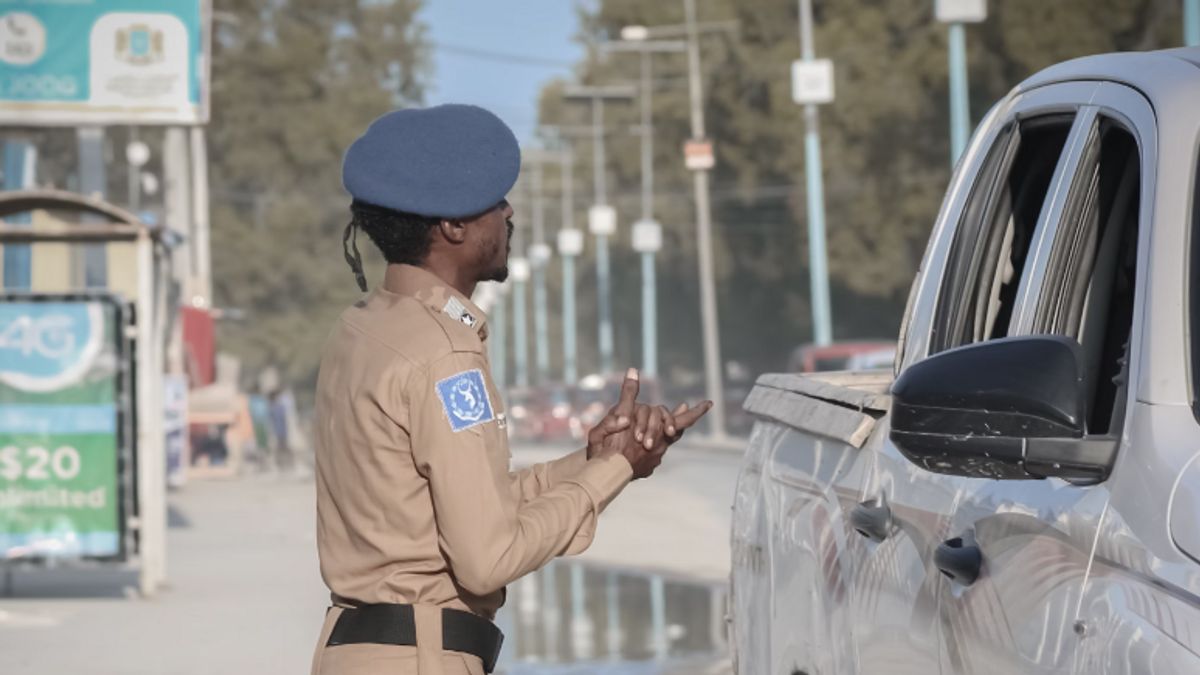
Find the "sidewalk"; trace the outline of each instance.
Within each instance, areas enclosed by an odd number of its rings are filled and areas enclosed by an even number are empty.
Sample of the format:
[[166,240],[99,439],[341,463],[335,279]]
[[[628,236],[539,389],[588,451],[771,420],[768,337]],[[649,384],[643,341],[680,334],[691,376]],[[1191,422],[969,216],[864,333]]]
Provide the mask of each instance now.
[[80,673],[91,675],[208,675],[213,673],[306,674],[328,594],[318,576],[313,524],[313,487],[311,481],[248,479],[191,483],[172,496],[168,540],[168,587],[151,599],[136,598],[136,574],[111,570],[19,570],[14,576],[14,598],[0,598],[0,674]]

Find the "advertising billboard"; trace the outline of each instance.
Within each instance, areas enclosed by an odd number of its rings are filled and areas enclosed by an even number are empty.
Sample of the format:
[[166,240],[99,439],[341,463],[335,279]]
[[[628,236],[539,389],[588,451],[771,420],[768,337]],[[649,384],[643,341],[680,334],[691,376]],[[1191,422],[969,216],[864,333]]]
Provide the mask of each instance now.
[[138,124],[201,124],[207,122],[208,2],[195,0],[0,0],[0,124],[15,126]]
[[0,558],[125,558],[123,464],[129,456],[123,401],[129,401],[123,316],[118,302],[104,299],[70,301],[54,298],[22,300],[10,298],[0,303]]

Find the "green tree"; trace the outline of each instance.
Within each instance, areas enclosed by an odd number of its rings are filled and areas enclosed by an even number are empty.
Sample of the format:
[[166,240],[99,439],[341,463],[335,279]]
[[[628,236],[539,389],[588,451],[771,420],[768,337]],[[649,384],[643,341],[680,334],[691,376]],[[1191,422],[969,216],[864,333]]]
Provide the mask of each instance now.
[[[820,111],[835,338],[895,336],[905,298],[950,177],[946,29],[935,20],[933,0],[815,0],[816,53],[835,62],[837,100]],[[791,99],[789,65],[799,54],[797,4],[794,0],[697,0],[700,22],[735,21],[737,28],[701,37],[707,130],[716,147],[717,166],[713,176],[714,232],[724,359],[745,362],[753,372],[783,368],[789,349],[811,339],[808,278],[802,110]],[[972,119],[976,119],[1024,78],[1055,62],[1092,53],[1177,46],[1181,40],[1179,3],[1174,0],[1008,0],[990,3],[988,21],[968,28]],[[662,357],[665,368],[694,372],[700,362],[698,299],[690,177],[682,166],[681,145],[690,134],[685,60],[665,55],[655,60],[656,214],[665,227],[665,249],[659,260]],[[601,0],[582,16],[581,42],[587,46],[618,37],[621,26],[681,24],[683,1]],[[609,160],[622,224],[637,218],[638,140],[620,131],[637,122],[635,106],[612,105],[609,114]],[[617,297],[632,300],[617,306],[619,358],[637,362],[640,326],[637,261],[626,245],[616,247]],[[590,49],[575,71],[585,83],[637,82],[638,58]],[[588,124],[586,106],[561,100],[562,82],[554,82],[543,90],[540,118],[547,124]],[[579,142],[578,184],[590,178],[590,146]]]
[[[427,74],[428,49],[423,25],[415,18],[421,0],[218,0],[213,65],[213,113],[210,128],[214,285],[217,305],[245,309],[245,320],[221,324],[222,347],[241,356],[249,373],[269,365],[279,367],[286,381],[303,387],[314,380],[321,346],[338,312],[357,298],[358,291],[341,253],[341,235],[348,218],[348,198],[340,186],[342,152],[373,118],[394,107],[419,103]],[[359,248],[377,265],[370,242],[362,241]]]

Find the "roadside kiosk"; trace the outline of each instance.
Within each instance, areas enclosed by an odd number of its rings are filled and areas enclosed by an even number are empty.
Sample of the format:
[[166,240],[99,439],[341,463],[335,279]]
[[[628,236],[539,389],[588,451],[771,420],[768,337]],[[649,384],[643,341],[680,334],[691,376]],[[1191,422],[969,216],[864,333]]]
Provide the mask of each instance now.
[[[16,565],[59,564],[136,566],[142,596],[152,595],[165,579],[166,491],[163,403],[163,382],[171,233],[163,227],[149,227],[131,213],[105,201],[61,190],[0,191],[0,219],[27,213],[31,224],[0,223],[0,247],[29,246],[30,288],[0,294],[0,555],[6,591],[11,588],[11,570]],[[80,278],[75,262],[83,249],[106,256],[108,274],[103,287],[90,286]]]

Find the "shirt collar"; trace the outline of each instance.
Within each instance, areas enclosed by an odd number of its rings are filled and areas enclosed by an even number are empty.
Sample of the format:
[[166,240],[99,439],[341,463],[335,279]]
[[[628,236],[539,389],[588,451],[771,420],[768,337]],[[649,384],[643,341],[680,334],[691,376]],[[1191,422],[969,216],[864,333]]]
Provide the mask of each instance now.
[[442,313],[476,331],[481,340],[486,340],[488,333],[486,314],[469,299],[434,274],[420,267],[402,264],[387,265],[382,286],[383,290],[399,295],[414,297],[437,312]]

